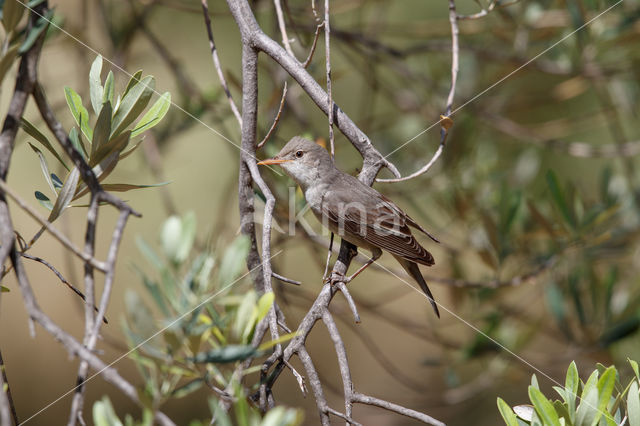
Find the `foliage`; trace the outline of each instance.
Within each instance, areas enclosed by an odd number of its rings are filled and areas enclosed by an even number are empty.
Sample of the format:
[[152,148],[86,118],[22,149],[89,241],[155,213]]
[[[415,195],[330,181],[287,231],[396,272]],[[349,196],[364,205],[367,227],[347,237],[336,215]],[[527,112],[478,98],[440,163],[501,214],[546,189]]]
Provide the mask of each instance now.
[[[81,96],[69,86],[64,89],[67,104],[77,126],[70,129],[69,137],[74,147],[89,164],[100,182],[107,178],[115,169],[118,163],[133,153],[143,140],[134,141],[136,137],[158,124],[166,114],[171,104],[171,97],[168,91],[160,96],[144,115],[142,114],[149,104],[155,90],[155,79],[151,76],[142,77],[142,71],[138,71],[132,76],[123,92],[115,96],[115,80],[113,72],[109,71],[103,82],[102,77],[103,58],[99,55],[92,64],[89,75],[89,87],[91,106],[96,119],[92,121],[91,116],[85,107]],[[42,147],[52,154],[55,158],[68,172],[67,176],[63,179],[51,172],[46,159],[40,148],[30,142],[29,145],[39,158],[42,172],[53,196],[53,200],[41,191],[36,191],[35,196],[39,203],[50,211],[49,222],[56,220],[65,209],[89,191],[88,187],[81,181],[78,167],[70,168],[45,135],[26,119],[22,117],[22,128]],[[107,191],[125,191],[156,186],[125,183],[103,183],[103,188]]]
[[[258,382],[246,388],[242,384],[244,376],[256,372],[256,368],[235,372],[235,366],[248,358],[261,357],[277,342],[266,342],[256,347],[251,344],[257,324],[266,316],[273,303],[273,292],[258,296],[255,291],[241,283],[246,274],[241,274],[245,267],[243,260],[248,250],[248,239],[240,236],[223,251],[195,248],[196,222],[193,212],[181,217],[173,216],[166,220],[160,231],[160,255],[142,239],[138,238],[138,246],[153,270],[152,274],[145,273],[142,268],[135,266],[147,293],[148,298],[130,289],[126,294],[125,301],[127,319],[123,327],[131,350],[131,355],[145,383],[139,394],[148,409],[157,408],[169,400],[183,398],[203,388],[217,389],[210,397],[210,407],[219,424],[232,424],[227,411],[232,407],[235,418],[233,424],[248,425],[295,425],[301,422],[301,412],[280,407],[270,411],[262,418],[246,399],[257,389]],[[109,412],[106,403],[99,401],[100,413]],[[282,341],[293,336],[283,336]]]
[[533,375],[528,391],[532,405],[519,405],[512,408],[500,397],[497,401],[498,407],[503,419],[508,426],[536,425],[571,426],[613,426],[627,423],[631,426],[640,425],[640,403],[639,384],[640,376],[637,361],[628,360],[635,375],[627,385],[622,386],[619,373],[615,366],[606,367],[601,364],[592,372],[586,382],[580,380],[575,362],[571,363],[567,371],[564,387],[554,386],[553,389],[560,395],[561,399],[548,399],[541,391],[535,375]]

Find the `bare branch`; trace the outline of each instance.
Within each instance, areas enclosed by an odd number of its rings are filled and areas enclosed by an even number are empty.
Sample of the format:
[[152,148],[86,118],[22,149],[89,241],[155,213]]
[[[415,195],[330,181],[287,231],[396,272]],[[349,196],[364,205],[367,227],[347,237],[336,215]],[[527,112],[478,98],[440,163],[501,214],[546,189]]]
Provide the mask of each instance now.
[[[0,180],[0,189],[7,195],[15,201],[17,205],[29,214],[34,219],[39,223],[64,246],[85,262],[89,262],[95,268],[103,272],[106,272],[106,267],[103,262],[88,256],[77,248],[66,236],[59,231],[33,208],[24,202],[4,181]],[[10,241],[12,240],[7,240],[3,239],[3,241]]]
[[288,54],[293,58],[297,60],[295,55],[291,47],[289,38],[287,32],[283,14],[280,0],[274,0],[274,4],[276,12],[278,23],[282,38],[282,42]]
[[328,103],[328,120],[329,130],[330,152],[333,159],[335,157],[334,134],[333,130],[334,120],[334,116],[332,91],[331,76],[330,43],[330,23],[329,0],[325,0],[324,11],[324,21],[325,43],[326,80]]
[[293,280],[281,275],[274,272],[272,272],[272,277],[284,282],[295,285],[300,286],[302,283],[299,281]]
[[287,90],[287,82],[284,83],[283,91],[281,99],[278,110],[271,127],[261,142],[257,144],[256,149],[259,149],[263,147],[271,136],[278,124],[282,113],[286,98]]
[[314,37],[311,48],[307,57],[307,58],[303,64],[304,69],[305,67],[306,69],[311,62],[316,49],[318,39],[319,39],[320,30],[324,27],[324,22],[323,22],[316,26]]
[[449,0],[449,19],[451,30],[452,47],[451,48],[452,53],[451,70],[451,83],[449,93],[447,99],[446,112],[440,119],[441,128],[440,143],[436,151],[429,162],[417,171],[407,176],[388,179],[375,179],[379,182],[392,183],[406,181],[418,177],[427,172],[439,158],[443,152],[450,127],[453,123],[449,117],[452,112],[452,108],[456,89],[459,66],[459,31],[457,22],[458,18],[456,11],[455,0]]
[[215,44],[211,26],[211,22],[208,9],[207,0],[202,0],[201,2],[206,26],[209,39],[210,48],[215,69],[216,69],[219,79],[230,105],[230,107],[241,128],[243,123],[241,115],[236,105],[230,92],[220,63]]
[[20,425],[12,396],[11,391],[6,373],[6,370],[3,358],[0,351],[0,424],[5,425],[11,425],[11,419],[15,425]]
[[421,421],[426,424],[437,426],[445,426],[445,424],[423,413],[410,409],[401,406],[390,402],[356,392],[353,396],[353,402],[376,406],[405,416],[411,418]]
[[462,20],[471,20],[478,19],[487,15],[491,12],[497,7],[500,8],[509,6],[518,3],[520,0],[503,1],[499,0],[492,0],[488,7],[481,10],[481,12],[469,15],[457,15],[457,19]]

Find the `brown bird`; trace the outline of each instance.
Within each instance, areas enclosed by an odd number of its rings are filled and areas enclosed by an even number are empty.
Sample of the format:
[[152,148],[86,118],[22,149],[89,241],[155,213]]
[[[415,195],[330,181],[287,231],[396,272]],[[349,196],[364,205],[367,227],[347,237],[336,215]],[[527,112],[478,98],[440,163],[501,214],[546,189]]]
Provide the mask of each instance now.
[[342,281],[349,282],[380,257],[383,250],[391,253],[409,275],[415,279],[429,299],[437,316],[440,316],[436,303],[421,273],[417,264],[430,266],[434,264],[434,257],[420,245],[411,232],[412,227],[424,233],[437,243],[437,240],[390,200],[376,190],[362,183],[356,178],[337,169],[329,153],[319,145],[301,137],[293,137],[275,157],[259,162],[259,166],[277,164],[300,186],[311,209],[324,226],[355,246],[370,250],[373,257],[350,277],[331,277],[332,282]]

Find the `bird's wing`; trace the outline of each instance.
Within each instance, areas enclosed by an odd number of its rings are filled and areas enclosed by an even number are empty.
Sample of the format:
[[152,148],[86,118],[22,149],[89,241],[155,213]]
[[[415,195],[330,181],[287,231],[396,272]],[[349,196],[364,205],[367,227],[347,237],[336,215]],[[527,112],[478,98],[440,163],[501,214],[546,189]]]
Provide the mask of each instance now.
[[380,193],[380,197],[394,209],[402,215],[406,221],[408,225],[420,231],[426,235],[436,243],[441,243],[438,239],[426,230],[419,224],[408,215],[401,210],[398,206],[386,197]]
[[402,258],[429,266],[434,264],[433,256],[421,246],[411,233],[406,216],[398,207],[373,189],[362,184],[367,190],[360,191],[358,187],[347,193],[343,191],[329,190],[323,198],[322,205],[323,215],[333,222],[338,224],[338,228],[343,228],[346,233],[354,234],[369,244],[380,248]]

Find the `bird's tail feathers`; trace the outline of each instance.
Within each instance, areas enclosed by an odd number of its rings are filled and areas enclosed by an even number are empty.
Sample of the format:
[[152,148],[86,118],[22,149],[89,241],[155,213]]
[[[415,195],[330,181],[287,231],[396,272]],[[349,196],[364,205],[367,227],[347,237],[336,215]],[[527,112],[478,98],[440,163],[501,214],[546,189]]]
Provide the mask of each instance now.
[[421,288],[428,298],[438,318],[440,318],[439,310],[434,298],[426,282],[423,277],[417,264],[402,258],[396,257],[396,258],[408,274],[416,281],[417,281]]

